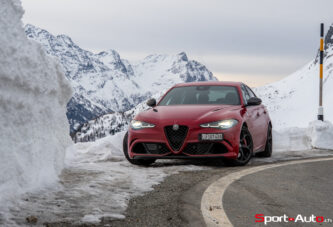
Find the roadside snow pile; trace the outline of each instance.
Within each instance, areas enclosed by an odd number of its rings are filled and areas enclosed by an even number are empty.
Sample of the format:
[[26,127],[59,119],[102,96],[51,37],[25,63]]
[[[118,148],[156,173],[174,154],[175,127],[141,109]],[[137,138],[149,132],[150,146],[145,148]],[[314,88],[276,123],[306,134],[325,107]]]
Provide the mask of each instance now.
[[162,182],[165,177],[183,171],[190,171],[201,170],[207,167],[191,165],[194,163],[186,160],[173,160],[158,162],[148,168],[132,165],[125,158],[122,152],[122,140],[125,132],[117,134],[100,139],[94,142],[78,143],[69,147],[66,153],[66,167],[62,173],[60,187],[25,195],[25,198],[11,205],[11,213],[16,224],[21,225],[25,224],[24,218],[32,214],[38,217],[38,223],[69,223],[68,225],[77,225],[98,223],[102,220],[115,219],[123,218],[130,198],[141,195],[146,192],[153,190],[153,186]]
[[119,156],[121,160],[124,158],[122,150],[122,142],[125,132],[123,131],[112,136],[108,136],[98,140],[99,141],[93,142],[78,143],[74,146],[70,147],[66,153],[66,165],[70,166],[74,163],[81,163],[88,162],[90,163],[104,161],[119,161]]
[[311,139],[311,145],[313,148],[333,150],[333,124],[327,121],[321,122],[323,121],[314,121],[312,122],[311,122],[307,132],[308,135]]
[[0,120],[0,145],[0,224],[2,219],[1,212],[7,209],[5,202],[13,198],[17,200],[16,195],[54,183],[63,166],[66,147],[72,143],[68,135],[69,127],[66,117],[66,105],[71,95],[71,89],[62,72],[61,68],[54,60],[47,56],[40,45],[26,38],[21,20],[23,12],[20,2],[16,0],[0,1]]
[[277,131],[273,129],[273,157],[275,153],[276,152],[303,151],[310,150],[311,148],[311,141],[309,137],[308,137],[306,133],[306,129],[302,128],[292,127],[294,128],[289,128]]
[[273,144],[274,152],[297,151],[307,151],[313,149],[322,149],[333,150],[333,124],[327,121],[321,122],[323,121],[312,121],[307,128],[301,128],[293,127],[280,130],[273,130],[273,136],[274,142]]

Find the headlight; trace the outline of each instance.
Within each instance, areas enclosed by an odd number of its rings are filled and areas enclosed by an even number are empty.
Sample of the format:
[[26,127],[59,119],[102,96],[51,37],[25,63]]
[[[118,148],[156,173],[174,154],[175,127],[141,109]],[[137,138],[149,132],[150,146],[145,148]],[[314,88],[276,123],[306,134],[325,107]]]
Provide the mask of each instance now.
[[237,120],[233,119],[227,119],[229,120],[224,120],[213,122],[203,124],[199,125],[204,128],[212,128],[225,129],[229,129],[235,126],[238,122]]
[[131,124],[131,128],[136,130],[139,129],[147,128],[151,128],[155,127],[155,125],[150,123],[145,122],[136,120],[132,120],[130,126]]

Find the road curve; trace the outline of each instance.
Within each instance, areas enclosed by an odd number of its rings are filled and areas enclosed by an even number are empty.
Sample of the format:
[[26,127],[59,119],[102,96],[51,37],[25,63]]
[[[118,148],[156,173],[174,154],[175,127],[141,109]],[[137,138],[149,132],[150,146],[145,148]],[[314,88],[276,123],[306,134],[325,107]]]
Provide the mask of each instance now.
[[[255,168],[264,168],[267,166],[284,165],[288,165],[296,161],[280,160],[273,160],[259,158],[255,158],[249,165],[241,167],[216,166],[213,164],[186,162],[189,164],[194,164],[209,168],[198,171],[182,172],[167,177],[162,183],[155,186],[153,191],[149,192],[142,196],[136,197],[131,199],[125,214],[126,218],[121,220],[110,220],[104,219],[97,226],[157,226],[182,226],[201,227],[207,225],[203,216],[201,208],[202,204],[202,197],[207,188],[219,179],[242,171],[246,172]],[[332,156],[325,158],[319,158],[303,159],[302,162],[307,162],[331,159]],[[216,199],[216,205],[213,205],[211,209],[222,207],[222,196],[218,195],[221,199]],[[165,163],[161,162],[150,168],[159,168],[159,166],[174,165],[171,163]],[[330,153],[325,153],[328,157]]]
[[286,162],[266,165],[257,166],[234,172],[224,176],[215,181],[207,188],[203,194],[201,201],[201,209],[204,220],[207,226],[233,226],[227,215],[223,205],[222,204],[223,197],[227,189],[232,183],[241,178],[251,174],[270,169],[280,167],[291,165],[319,162],[332,161],[333,158],[328,158],[311,159],[291,161]]

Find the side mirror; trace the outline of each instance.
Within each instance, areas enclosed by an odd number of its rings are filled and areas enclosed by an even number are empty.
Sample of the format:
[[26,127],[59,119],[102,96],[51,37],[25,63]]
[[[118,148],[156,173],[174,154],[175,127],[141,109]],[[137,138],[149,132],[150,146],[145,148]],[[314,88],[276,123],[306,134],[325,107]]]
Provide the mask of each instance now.
[[153,97],[152,99],[149,99],[146,104],[151,107],[155,107],[156,105],[156,101]]
[[262,101],[260,98],[256,97],[251,97],[251,98],[247,100],[247,105],[250,106],[259,105],[263,102]]

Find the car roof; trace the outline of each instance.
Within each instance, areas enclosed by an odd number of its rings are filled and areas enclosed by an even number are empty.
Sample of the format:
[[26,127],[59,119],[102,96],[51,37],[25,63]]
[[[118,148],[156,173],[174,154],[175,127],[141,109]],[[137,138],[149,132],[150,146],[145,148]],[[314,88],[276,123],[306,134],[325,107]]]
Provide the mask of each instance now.
[[204,81],[202,82],[198,82],[180,83],[175,85],[174,87],[194,86],[218,86],[216,85],[225,86],[235,86],[237,87],[242,85],[244,83],[239,82],[225,81]]

